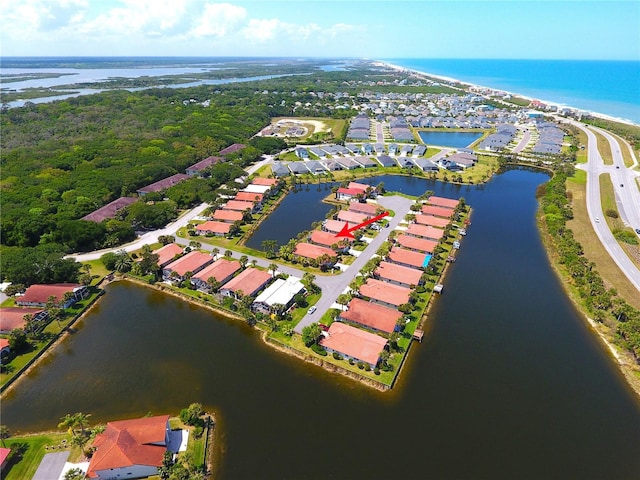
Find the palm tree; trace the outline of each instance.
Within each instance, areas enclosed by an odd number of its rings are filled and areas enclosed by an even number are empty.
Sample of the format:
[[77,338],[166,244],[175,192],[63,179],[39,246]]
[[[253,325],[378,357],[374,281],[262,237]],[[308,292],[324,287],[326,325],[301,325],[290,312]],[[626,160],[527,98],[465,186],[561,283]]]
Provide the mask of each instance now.
[[220,254],[220,249],[216,247],[215,246],[212,250],[212,254],[215,260],[216,259],[217,259],[219,252]]
[[207,283],[210,288],[211,288],[212,292],[216,292],[220,286],[221,284],[216,278],[212,276],[207,279]]
[[335,301],[343,307],[342,310],[344,310],[344,306],[346,306],[352,298],[353,297],[349,294],[340,294]]
[[2,443],[2,447],[6,447],[5,443],[5,439],[10,437],[10,432],[7,426],[3,425],[0,425],[0,440]]
[[122,273],[126,272],[130,270],[132,265],[132,260],[128,253],[124,250],[119,250],[116,254],[117,256],[115,262],[115,267],[116,271]]
[[225,258],[228,259],[232,258],[232,254],[234,253],[230,250],[226,250],[224,253]]
[[278,265],[274,263],[271,263],[268,268],[268,270],[272,272],[272,275],[274,278],[278,269]]
[[250,263],[251,263],[252,267],[254,267],[255,268],[257,264],[257,260],[256,259],[252,259]]
[[247,266],[248,262],[248,258],[246,255],[242,255],[239,260],[240,263],[242,268],[244,268]]

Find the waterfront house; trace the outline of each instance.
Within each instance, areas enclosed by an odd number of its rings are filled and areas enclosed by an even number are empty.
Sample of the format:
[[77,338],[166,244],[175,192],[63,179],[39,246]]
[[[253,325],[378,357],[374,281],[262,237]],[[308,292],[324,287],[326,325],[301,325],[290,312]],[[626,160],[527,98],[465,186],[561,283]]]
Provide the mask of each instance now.
[[24,318],[27,314],[31,315],[34,321],[43,321],[48,319],[48,312],[42,308],[0,307],[0,333],[8,333],[15,329],[24,329],[27,323]]
[[[322,226],[324,231],[334,233],[334,234],[339,233],[347,222],[329,219],[324,221]],[[349,224],[348,227],[351,227],[355,225]]]
[[432,256],[421,252],[417,252],[394,246],[390,251],[386,259],[389,262],[404,266],[415,268],[423,268],[427,266],[431,257]]
[[163,280],[180,281],[184,280],[187,273],[195,274],[200,271],[205,267],[213,262],[213,258],[209,255],[194,250],[172,262],[163,268]]
[[224,284],[220,289],[220,294],[231,297],[239,298],[241,294],[247,296],[254,296],[271,281],[272,277],[270,273],[266,271],[257,269],[252,267],[248,267],[241,273]]
[[333,160],[326,159],[321,161],[321,164],[324,165],[325,169],[329,171],[340,171],[343,169],[341,165],[337,162]]
[[366,220],[371,217],[368,215],[363,214],[348,210],[340,210],[337,216],[337,220],[350,223],[350,224],[354,225],[362,223]]
[[395,285],[372,278],[368,278],[365,284],[360,287],[359,292],[360,295],[368,298],[373,302],[396,308],[401,305],[409,302],[411,290],[408,288],[397,285]]
[[404,234],[396,236],[395,240],[398,245],[402,247],[410,250],[422,252],[432,254],[437,245],[437,242],[411,236]]
[[222,157],[210,156],[186,168],[186,174],[191,176],[198,175],[202,175],[203,171],[212,166],[225,160]]
[[106,205],[82,217],[81,220],[90,221],[97,223],[99,223],[107,219],[114,218],[119,211],[137,201],[138,199],[134,197],[121,197]]
[[445,208],[454,209],[458,206],[460,200],[457,200],[433,195],[427,200],[427,204]]
[[278,180],[273,178],[256,177],[252,179],[251,184],[252,185],[262,186],[266,186],[273,190],[278,190],[279,183]]
[[215,210],[212,218],[217,221],[225,222],[229,223],[233,223],[237,221],[242,222],[244,217],[242,212],[230,210],[219,209]]
[[361,156],[357,156],[353,158],[355,162],[356,162],[364,168],[371,168],[379,166],[378,163],[367,157]]
[[4,363],[5,359],[10,356],[11,350],[9,342],[9,340],[5,338],[0,338],[0,364]]
[[300,278],[294,276],[290,276],[286,279],[278,279],[257,296],[253,304],[253,309],[265,313],[269,313],[273,311],[273,307],[280,304],[285,312],[292,304],[296,295],[304,293],[305,289]]
[[256,203],[254,202],[243,201],[235,200],[230,200],[221,208],[224,210],[230,210],[240,212],[244,212],[246,211],[253,212],[255,208]]
[[271,165],[271,169],[273,176],[278,177],[285,177],[290,175],[290,171],[287,167],[288,163],[274,161]]
[[430,215],[417,214],[415,217],[415,222],[418,224],[442,228],[446,227],[451,221],[450,219],[443,218]]
[[402,313],[395,309],[384,306],[376,303],[370,302],[357,298],[353,298],[349,303],[348,310],[339,312],[338,320],[355,323],[377,332],[381,332],[389,334],[397,329],[397,323],[402,317]]
[[306,162],[292,162],[288,164],[288,167],[291,172],[292,173],[297,175],[306,174],[310,173],[309,169],[306,166]]
[[441,207],[433,205],[423,205],[421,209],[422,214],[427,215],[431,215],[447,219],[451,219],[454,211],[450,208]]
[[261,207],[265,195],[261,193],[256,193],[244,191],[240,191],[235,195],[234,200],[238,201],[251,202]]
[[363,192],[361,190],[343,187],[340,187],[336,192],[336,200],[349,200],[359,195],[363,195]]
[[146,186],[138,189],[137,192],[139,196],[143,196],[149,193],[156,192],[160,192],[165,190],[187,179],[191,178],[191,176],[186,174],[176,174]]
[[157,263],[160,268],[164,267],[170,263],[175,260],[185,252],[182,247],[174,243],[170,243],[152,252],[154,254],[158,255],[158,259]]
[[319,343],[330,353],[336,352],[342,355],[347,359],[352,359],[356,361],[366,363],[373,369],[380,359],[380,355],[387,344],[387,339],[377,335],[340,322],[333,322],[330,326],[326,337],[322,338]]
[[422,225],[415,223],[411,223],[408,227],[405,232],[408,235],[438,241],[444,236],[444,229],[436,228],[432,226]]
[[350,211],[367,215],[371,217],[375,216],[378,210],[379,206],[374,203],[364,203],[355,201],[349,202],[349,211]]
[[104,431],[96,436],[92,445],[95,450],[88,467],[87,476],[92,479],[107,480],[125,478],[142,478],[158,474],[158,468],[162,466],[170,435],[169,415],[146,417],[137,419],[108,422]]
[[201,224],[196,225],[195,229],[197,235],[201,235],[212,234],[216,236],[223,236],[228,235],[231,229],[232,225],[231,223],[222,222],[214,221],[208,221]]
[[396,157],[395,160],[400,167],[403,168],[410,168],[415,166],[415,164],[412,160],[412,159],[405,157]]
[[[9,457],[12,449],[3,447],[0,450],[0,472],[3,471],[9,462]],[[1,339],[0,342],[0,358],[7,357],[10,351],[8,344],[8,340],[4,339]],[[3,342],[1,340],[5,341]]]
[[[86,298],[89,294],[89,290],[84,285],[71,283],[62,283],[58,284],[35,284],[28,287],[22,296],[16,297],[15,302],[17,306],[36,307],[46,307],[49,297],[53,297],[57,306],[61,308],[68,308],[79,300]],[[70,294],[68,300],[64,300],[65,294]]]
[[305,160],[306,167],[312,174],[316,175],[325,173],[327,170],[322,162],[315,160],[307,160],[306,162]]
[[351,170],[359,168],[361,168],[361,165],[357,162],[351,158],[346,157],[342,157],[340,158],[336,158],[335,161],[345,170]]
[[[353,240],[345,237],[336,237],[335,233],[328,232],[322,231],[314,230],[311,234],[309,238],[309,242],[318,245],[329,248],[334,248],[338,250],[348,250],[349,243]],[[338,244],[345,245],[345,247],[341,249],[338,246]]]
[[191,283],[198,289],[209,292],[212,289],[208,283],[209,278],[213,278],[221,285],[227,282],[233,278],[233,275],[242,268],[240,263],[236,260],[229,260],[225,258],[220,258],[200,271],[191,278]]
[[422,278],[423,271],[417,269],[399,265],[393,263],[382,261],[374,272],[376,278],[389,283],[406,287],[416,286],[422,283],[421,276]]
[[[298,257],[315,260],[319,260],[323,256],[327,256],[328,260],[321,265],[330,266],[336,262],[336,253],[332,249],[309,243],[302,242],[297,244],[294,251],[294,255]],[[336,238],[336,243],[340,240]]]
[[430,171],[437,171],[440,169],[439,168],[435,163],[430,160],[422,158],[412,158],[413,163],[419,168],[423,171],[427,172]]

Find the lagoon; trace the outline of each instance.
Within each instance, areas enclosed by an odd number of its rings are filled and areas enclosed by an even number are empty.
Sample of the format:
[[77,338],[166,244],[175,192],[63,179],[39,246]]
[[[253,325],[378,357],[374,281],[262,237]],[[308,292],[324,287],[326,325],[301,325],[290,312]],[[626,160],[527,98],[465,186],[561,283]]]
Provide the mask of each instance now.
[[474,210],[458,259],[447,274],[444,294],[434,302],[423,343],[414,345],[395,390],[383,394],[265,347],[255,330],[158,292],[124,282],[111,285],[99,304],[53,354],[2,399],[2,420],[11,430],[52,429],[66,412],[91,412],[93,421],[102,421],[147,414],[175,413],[194,400],[218,412],[224,453],[218,479],[364,479],[401,478],[468,479],[635,479],[640,468],[640,405],[607,351],[568,300],[547,259],[535,225],[535,188],[548,178],[545,174],[518,168],[496,176],[484,186],[455,186],[413,177],[388,176],[364,180],[376,183],[383,180],[387,189],[414,194],[430,189],[443,196],[464,197]]
[[456,148],[466,148],[481,137],[484,134],[480,132],[467,132],[445,131],[418,131],[418,134],[425,145],[432,145]]

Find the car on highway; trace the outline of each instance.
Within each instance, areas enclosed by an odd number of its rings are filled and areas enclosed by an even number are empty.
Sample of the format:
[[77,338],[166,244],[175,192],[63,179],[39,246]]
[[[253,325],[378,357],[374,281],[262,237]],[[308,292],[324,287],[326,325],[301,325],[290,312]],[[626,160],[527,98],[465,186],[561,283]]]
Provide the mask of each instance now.
[[598,224],[599,223],[600,219],[597,217],[596,216],[595,220]]
[[313,306],[309,308],[308,313],[309,314],[313,314],[316,310],[316,306]]
[[635,231],[636,233],[640,235],[640,228],[636,228]]

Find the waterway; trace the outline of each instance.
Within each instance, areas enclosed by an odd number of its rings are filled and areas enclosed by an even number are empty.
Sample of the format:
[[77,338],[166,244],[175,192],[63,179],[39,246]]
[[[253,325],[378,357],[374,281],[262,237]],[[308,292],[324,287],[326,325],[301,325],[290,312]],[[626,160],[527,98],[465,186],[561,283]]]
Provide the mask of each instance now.
[[423,142],[428,145],[433,145],[456,148],[466,148],[481,137],[483,133],[473,132],[463,132],[441,131],[418,131],[418,134]]
[[518,168],[496,176],[485,186],[456,187],[409,177],[381,177],[387,188],[412,193],[429,189],[454,199],[462,195],[473,208],[472,223],[457,260],[447,275],[444,293],[434,304],[423,343],[414,347],[395,390],[383,394],[270,349],[243,322],[231,321],[158,292],[124,282],[111,285],[97,307],[47,360],[2,399],[2,422],[13,431],[53,428],[65,413],[80,411],[91,413],[95,422],[147,414],[175,413],[194,400],[219,413],[224,451],[219,479],[385,479],[389,478],[470,479],[636,479],[640,470],[640,406],[610,356],[568,300],[549,265],[535,226],[535,188],[547,179],[547,175]]

